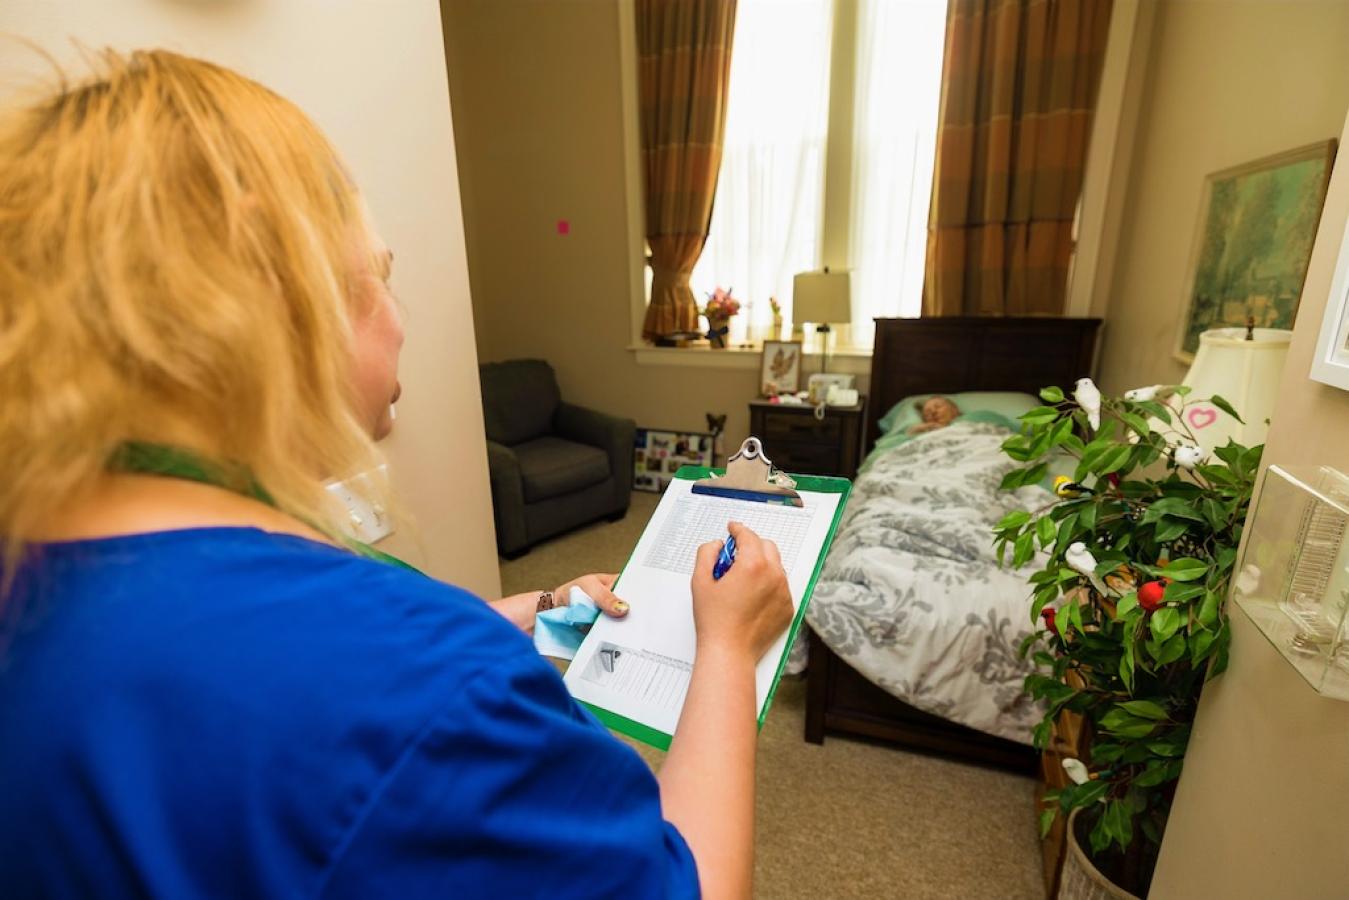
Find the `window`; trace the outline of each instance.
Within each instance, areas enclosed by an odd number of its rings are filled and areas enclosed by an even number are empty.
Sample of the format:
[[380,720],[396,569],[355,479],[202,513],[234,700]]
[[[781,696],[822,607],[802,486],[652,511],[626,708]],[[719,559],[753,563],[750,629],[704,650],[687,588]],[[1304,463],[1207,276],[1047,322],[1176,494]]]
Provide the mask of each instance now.
[[731,319],[731,341],[763,337],[771,321],[770,296],[789,306],[794,274],[819,266],[823,195],[833,0],[740,0],[737,7],[724,144],[708,240],[689,280],[699,302],[717,286],[731,289],[743,304],[741,314]]
[[[740,0],[737,11],[724,151],[708,241],[690,280],[699,302],[717,286],[731,288],[745,308],[732,322],[732,341],[766,337],[771,319],[768,297],[777,297],[790,321],[793,275],[822,265],[853,269],[852,345],[866,349],[872,342],[870,319],[876,316],[916,316],[920,313],[947,0]],[[826,184],[846,185],[847,197],[826,197]],[[829,117],[831,103],[850,106],[853,115]],[[848,64],[831,68],[831,53],[847,54]],[[847,31],[834,36],[835,21]]]
[[[932,182],[945,29],[946,0],[861,0],[857,25],[857,63],[850,240],[854,323],[867,323],[879,316],[918,316],[921,312],[928,214]],[[871,346],[873,327],[853,327],[854,343]]]

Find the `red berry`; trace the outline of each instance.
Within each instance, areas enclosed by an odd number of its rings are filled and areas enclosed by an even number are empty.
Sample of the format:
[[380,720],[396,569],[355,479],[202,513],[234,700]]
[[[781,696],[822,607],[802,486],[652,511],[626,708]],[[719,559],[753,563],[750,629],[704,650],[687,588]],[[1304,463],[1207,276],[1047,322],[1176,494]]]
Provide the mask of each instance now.
[[1164,581],[1156,580],[1143,584],[1138,590],[1137,595],[1139,606],[1148,612],[1156,611],[1162,604],[1165,587]]
[[1113,488],[1118,489],[1120,484],[1120,478],[1118,474],[1113,472],[1107,474],[1107,480]]
[[1048,630],[1052,631],[1056,631],[1055,621],[1056,613],[1055,609],[1047,607],[1041,611],[1041,616]]

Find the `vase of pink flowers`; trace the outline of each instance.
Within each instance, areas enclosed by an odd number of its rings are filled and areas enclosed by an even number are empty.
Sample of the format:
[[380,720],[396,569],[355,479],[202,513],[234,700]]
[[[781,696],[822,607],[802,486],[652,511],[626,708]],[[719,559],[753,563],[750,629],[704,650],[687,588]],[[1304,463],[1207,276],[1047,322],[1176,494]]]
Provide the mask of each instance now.
[[740,309],[740,302],[732,296],[731,290],[717,287],[714,292],[708,294],[706,304],[700,312],[705,316],[708,322],[707,336],[713,348],[724,349],[727,345],[727,338],[729,331],[729,321],[732,316],[737,315]]

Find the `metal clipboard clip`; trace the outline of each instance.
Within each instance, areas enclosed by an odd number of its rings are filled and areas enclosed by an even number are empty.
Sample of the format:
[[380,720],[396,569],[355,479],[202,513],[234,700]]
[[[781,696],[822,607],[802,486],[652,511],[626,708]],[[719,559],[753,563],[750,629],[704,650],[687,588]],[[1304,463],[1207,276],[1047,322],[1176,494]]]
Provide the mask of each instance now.
[[764,454],[761,442],[755,437],[749,437],[742,444],[739,450],[727,460],[726,473],[722,476],[713,476],[696,481],[692,487],[692,493],[697,494],[799,507],[805,506],[796,488],[796,481],[786,474],[778,471]]

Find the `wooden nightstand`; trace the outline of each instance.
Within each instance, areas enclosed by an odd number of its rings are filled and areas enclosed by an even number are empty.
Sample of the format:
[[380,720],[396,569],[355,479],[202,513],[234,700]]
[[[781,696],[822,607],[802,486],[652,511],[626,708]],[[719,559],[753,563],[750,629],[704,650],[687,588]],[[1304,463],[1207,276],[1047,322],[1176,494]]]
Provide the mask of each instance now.
[[750,433],[760,439],[767,455],[776,467],[788,473],[835,476],[855,478],[860,461],[865,422],[866,399],[864,395],[855,406],[827,406],[823,419],[816,419],[814,406],[775,404],[762,400],[750,401]]

